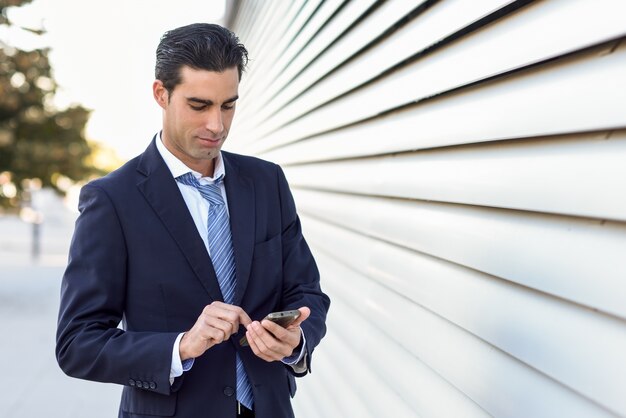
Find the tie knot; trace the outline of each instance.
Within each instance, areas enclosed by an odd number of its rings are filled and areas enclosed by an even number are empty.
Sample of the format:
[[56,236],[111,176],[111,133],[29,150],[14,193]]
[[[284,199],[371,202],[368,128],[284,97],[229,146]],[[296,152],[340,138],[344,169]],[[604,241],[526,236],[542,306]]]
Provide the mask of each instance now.
[[195,187],[206,200],[208,200],[211,205],[223,205],[224,203],[219,185],[223,178],[223,174],[221,175],[211,184],[202,185],[191,172],[189,172],[176,178],[176,182],[190,186]]

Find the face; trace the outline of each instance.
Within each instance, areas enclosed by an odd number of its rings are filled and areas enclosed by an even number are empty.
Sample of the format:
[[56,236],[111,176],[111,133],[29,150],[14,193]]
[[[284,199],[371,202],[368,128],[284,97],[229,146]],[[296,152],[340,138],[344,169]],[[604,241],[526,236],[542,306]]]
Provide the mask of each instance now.
[[214,159],[218,154],[228,134],[234,114],[239,82],[238,69],[234,67],[221,72],[194,69],[185,66],[180,69],[181,81],[169,95],[161,81],[156,80],[153,85],[154,97],[163,110],[163,143],[172,153],[190,168],[207,176],[213,176]]

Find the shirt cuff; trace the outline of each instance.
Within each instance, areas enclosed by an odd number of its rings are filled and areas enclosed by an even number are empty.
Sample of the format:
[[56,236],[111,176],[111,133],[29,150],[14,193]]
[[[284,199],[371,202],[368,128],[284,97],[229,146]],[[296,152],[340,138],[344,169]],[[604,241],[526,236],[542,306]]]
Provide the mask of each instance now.
[[193,358],[181,361],[179,349],[180,342],[184,334],[185,333],[180,333],[175,341],[172,352],[172,356],[170,372],[169,379],[171,386],[173,383],[175,378],[181,376],[183,372],[187,371],[191,369],[194,363],[194,359]]
[[299,346],[299,351],[292,355],[288,357],[283,358],[282,361],[285,364],[293,367],[299,363],[300,363],[306,352],[305,347],[306,349],[306,339],[302,330],[300,328],[301,334],[301,340],[299,345],[295,351],[297,351]]

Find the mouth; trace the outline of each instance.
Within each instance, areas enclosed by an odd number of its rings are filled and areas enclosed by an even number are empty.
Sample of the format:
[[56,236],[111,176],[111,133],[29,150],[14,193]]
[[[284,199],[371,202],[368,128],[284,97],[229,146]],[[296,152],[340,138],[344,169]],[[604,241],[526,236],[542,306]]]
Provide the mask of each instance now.
[[197,137],[200,142],[206,145],[213,146],[221,144],[222,138],[217,138],[215,139],[213,138]]

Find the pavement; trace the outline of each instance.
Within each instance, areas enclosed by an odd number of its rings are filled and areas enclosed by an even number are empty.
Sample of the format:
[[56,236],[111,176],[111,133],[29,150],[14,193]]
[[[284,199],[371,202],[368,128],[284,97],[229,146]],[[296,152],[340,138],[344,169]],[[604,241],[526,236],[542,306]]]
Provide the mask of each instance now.
[[58,367],[54,354],[56,325],[59,301],[60,282],[67,259],[67,254],[76,214],[64,206],[62,201],[51,190],[38,191],[37,207],[45,216],[40,228],[40,252],[38,257],[33,257],[32,250],[33,227],[16,216],[0,216],[0,328],[2,335],[0,342],[0,369],[4,377],[0,381],[0,417],[23,418],[43,417],[54,418],[88,417],[93,418],[116,417],[121,387],[116,385],[84,381],[68,377]]

